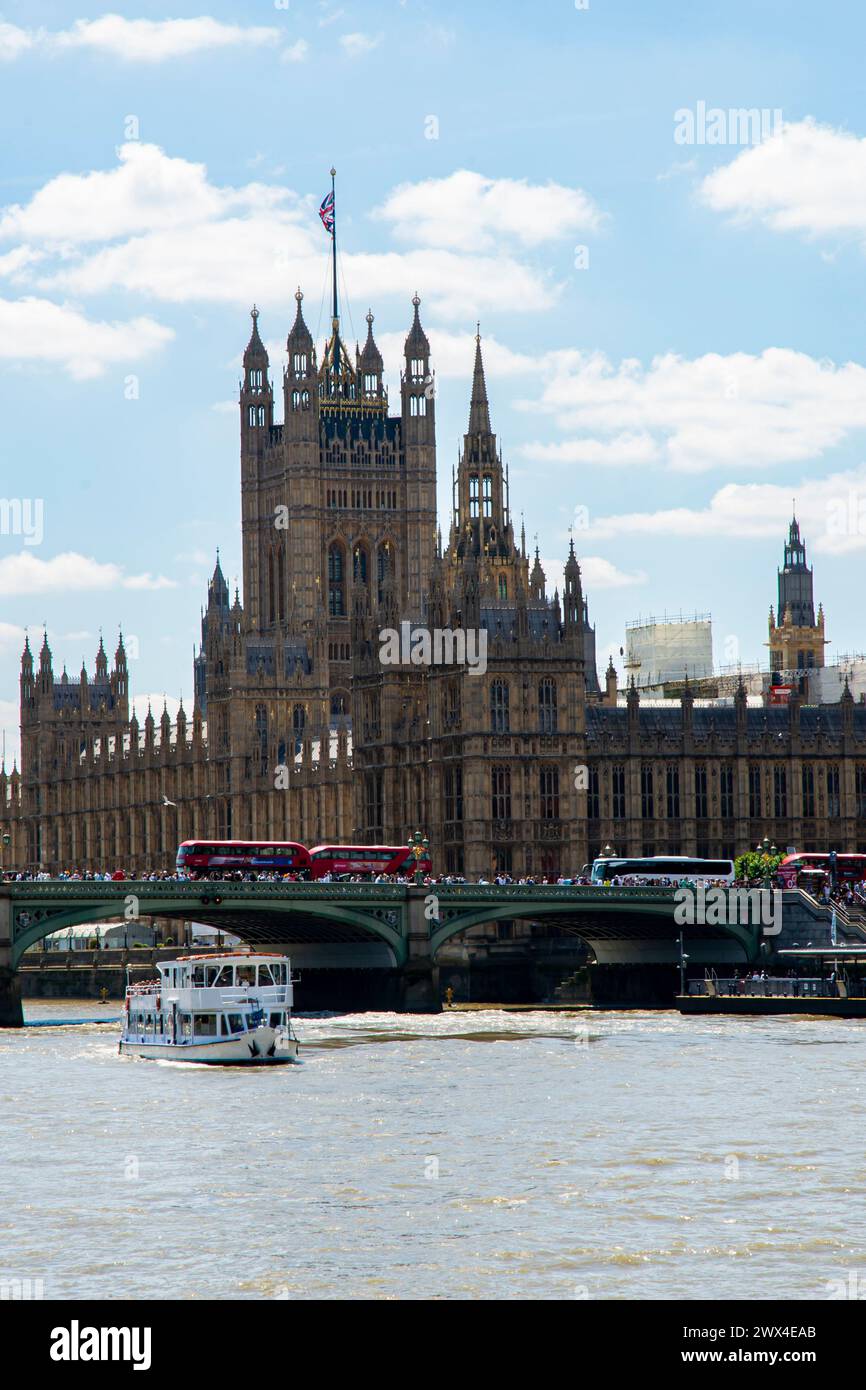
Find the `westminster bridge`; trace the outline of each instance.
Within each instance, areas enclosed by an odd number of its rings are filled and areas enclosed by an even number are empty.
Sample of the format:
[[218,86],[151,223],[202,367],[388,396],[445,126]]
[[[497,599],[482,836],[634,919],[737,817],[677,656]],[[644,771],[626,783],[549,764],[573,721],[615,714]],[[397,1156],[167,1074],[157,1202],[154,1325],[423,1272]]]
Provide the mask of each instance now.
[[768,953],[761,923],[738,920],[744,915],[732,910],[729,924],[679,927],[674,888],[549,885],[414,885],[363,883],[283,883],[219,881],[88,881],[44,880],[0,884],[0,1026],[17,1026],[22,1022],[18,969],[25,952],[50,934],[98,922],[152,919],[205,924],[230,933],[252,947],[285,950],[299,968],[386,971],[389,1007],[406,1011],[428,1011],[440,1008],[439,959],[444,947],[470,928],[516,920],[553,927],[586,943],[595,966],[621,976],[662,969],[668,979],[680,960],[680,932],[691,966],[753,963]]

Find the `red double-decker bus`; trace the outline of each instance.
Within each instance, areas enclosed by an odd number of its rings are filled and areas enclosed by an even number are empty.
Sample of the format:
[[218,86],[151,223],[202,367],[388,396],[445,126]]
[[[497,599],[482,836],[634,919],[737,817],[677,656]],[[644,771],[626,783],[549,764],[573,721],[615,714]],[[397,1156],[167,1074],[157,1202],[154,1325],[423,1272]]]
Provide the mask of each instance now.
[[310,854],[304,845],[293,842],[267,842],[198,840],[184,842],[178,847],[176,863],[178,870],[186,871],[194,878],[205,876],[209,873],[242,870],[260,872],[270,870],[284,874],[290,872],[310,877]]
[[[320,879],[330,872],[334,877],[355,876],[372,877],[379,874],[397,875],[414,873],[416,865],[413,853],[407,846],[364,846],[328,845],[314,847],[310,852],[312,879]],[[432,870],[432,861],[426,852],[417,865],[423,874],[429,874]]]
[[[818,873],[823,873],[828,879],[831,875],[831,861],[829,852],[796,851],[785,856],[778,866],[777,879],[781,887],[792,888],[798,886],[800,875],[805,873],[812,878]],[[866,855],[837,853],[835,857],[835,871],[837,882],[843,884],[858,882],[866,878]]]

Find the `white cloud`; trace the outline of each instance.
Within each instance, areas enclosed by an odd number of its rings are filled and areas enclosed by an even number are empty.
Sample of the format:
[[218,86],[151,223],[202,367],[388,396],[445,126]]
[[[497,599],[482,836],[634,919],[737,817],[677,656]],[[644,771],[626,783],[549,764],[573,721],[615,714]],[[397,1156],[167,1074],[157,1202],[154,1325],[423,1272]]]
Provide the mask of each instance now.
[[796,511],[802,533],[813,551],[830,555],[866,549],[866,463],[859,467],[820,478],[804,479],[797,484],[731,483],[716,491],[705,508],[673,508],[650,512],[629,512],[591,518],[587,534],[591,540],[647,537],[656,540],[666,537],[727,541],[777,539],[791,518],[792,494],[796,496]]
[[254,183],[235,189],[222,189],[208,182],[205,165],[169,156],[155,145],[130,140],[117,150],[118,163],[114,169],[83,174],[60,174],[41,187],[26,206],[11,205],[0,215],[0,238],[38,242],[50,247],[60,247],[67,257],[78,246],[157,231],[197,226],[239,210],[243,212],[283,204],[297,205],[297,200],[288,191]]
[[174,337],[173,331],[150,318],[142,317],[123,322],[106,322],[89,319],[74,307],[54,303],[46,299],[30,297],[14,300],[0,299],[0,358],[18,363],[28,361],[57,363],[75,379],[84,380],[102,374],[108,367],[138,361],[161,348]]
[[625,432],[606,441],[590,437],[550,443],[532,442],[518,447],[517,452],[528,458],[541,462],[553,463],[598,465],[606,467],[630,467],[656,462],[660,455],[660,446],[647,432],[633,434]]
[[846,234],[866,234],[866,140],[810,119],[782,126],[780,132],[756,146],[742,151],[731,163],[714,171],[700,184],[699,197],[708,207],[741,220],[756,219],[775,231],[798,231],[810,237]]
[[40,36],[11,24],[0,22],[0,61],[13,61],[34,46]]
[[[431,362],[438,378],[460,380],[470,379],[473,371],[476,345],[474,332],[457,333],[432,325],[425,330],[431,345]],[[543,371],[545,358],[517,353],[492,336],[482,336],[482,350],[488,386],[499,377],[538,375]],[[406,332],[375,335],[386,364],[393,367],[399,364],[403,356]]]
[[305,61],[309,55],[309,45],[307,41],[303,39],[298,39],[295,43],[290,45],[281,52],[281,62],[286,63],[297,63]]
[[23,648],[26,632],[25,628],[6,622],[0,622],[0,650],[6,656],[13,654],[20,656],[20,652]]
[[149,574],[126,576],[121,566],[111,562],[102,563],[75,552],[66,552],[46,561],[26,552],[0,558],[0,590],[6,597],[53,593],[63,593],[119,589],[147,590],[176,587],[173,581],[163,577],[153,577]]
[[[647,574],[639,569],[631,573],[621,570],[606,558],[594,555],[578,555],[582,583],[583,594],[591,596],[593,592],[605,589],[618,589],[646,584]],[[564,558],[553,559],[541,557],[541,565],[545,574],[547,595],[552,598],[555,590],[562,596],[564,588]]]
[[125,577],[121,579],[121,587],[132,590],[145,591],[153,591],[178,587],[176,582],[163,576],[153,575],[148,571],[139,575]]
[[478,251],[504,238],[513,238],[529,248],[561,239],[579,231],[597,231],[604,217],[592,198],[582,190],[553,183],[532,184],[522,179],[492,179],[468,170],[460,170],[444,178],[404,184],[394,189],[373,215],[392,224],[396,237],[416,244]]
[[618,569],[611,561],[599,556],[583,556],[579,561],[581,572],[582,585],[585,592],[590,592],[594,590],[620,588],[644,584],[648,581],[645,571],[638,570],[631,573]]
[[[174,303],[221,302],[247,306],[267,293],[269,308],[291,310],[295,285],[319,286],[324,247],[313,199],[257,182],[230,189],[209,182],[205,166],[170,157],[155,146],[131,142],[119,149],[117,166],[109,171],[58,175],[37,192],[28,204],[9,207],[0,216],[0,238],[16,238],[20,244],[0,260],[0,270],[14,283],[78,296],[127,290]],[[425,309],[450,317],[482,315],[488,311],[539,311],[551,306],[557,291],[547,275],[497,247],[473,254],[447,248],[419,249],[344,255],[345,275],[359,301],[376,303],[396,297],[407,303],[417,288],[425,292]]]
[[591,450],[586,434],[600,435],[607,448],[598,450],[595,461],[617,463],[616,441],[625,438],[641,441],[636,447],[648,449],[647,436],[657,441],[659,457],[673,469],[694,472],[715,468],[753,468],[794,463],[818,456],[866,425],[866,369],[855,363],[840,365],[785,348],[769,348],[759,355],[710,353],[693,360],[670,354],[654,358],[648,367],[631,358],[614,365],[604,354],[566,351],[550,355],[552,364],[540,400],[521,402],[523,410],[552,414],[563,431],[579,430],[580,438],[554,445],[564,459]]
[[282,33],[274,27],[248,27],[224,23],[208,16],[188,19],[172,19],[157,21],[142,19],[129,19],[116,14],[108,14],[94,21],[78,19],[70,30],[49,36],[52,45],[60,49],[83,48],[131,62],[157,62],[218,49],[270,45],[279,42]]
[[361,32],[352,32],[340,36],[339,42],[345,53],[352,58],[362,56],[378,47],[381,43],[383,38],[382,33],[374,37]]
[[656,182],[665,182],[684,174],[695,171],[698,161],[694,158],[682,161],[675,161],[665,170],[656,174]]

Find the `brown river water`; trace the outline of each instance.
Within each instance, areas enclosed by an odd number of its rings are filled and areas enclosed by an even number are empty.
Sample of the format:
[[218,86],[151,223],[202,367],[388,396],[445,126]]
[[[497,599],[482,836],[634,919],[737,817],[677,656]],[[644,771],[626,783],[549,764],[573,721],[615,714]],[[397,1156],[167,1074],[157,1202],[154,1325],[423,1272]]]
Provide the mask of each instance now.
[[452,1012],[436,1016],[373,1014],[297,1018],[304,1064],[259,1070],[144,1062],[117,1054],[117,1003],[28,1000],[26,1017],[50,1025],[0,1033],[0,1280],[39,1280],[45,1298],[161,1298],[826,1299],[842,1286],[866,1296],[866,1237],[864,1155],[866,1022],[818,1019],[684,1019],[673,1013]]

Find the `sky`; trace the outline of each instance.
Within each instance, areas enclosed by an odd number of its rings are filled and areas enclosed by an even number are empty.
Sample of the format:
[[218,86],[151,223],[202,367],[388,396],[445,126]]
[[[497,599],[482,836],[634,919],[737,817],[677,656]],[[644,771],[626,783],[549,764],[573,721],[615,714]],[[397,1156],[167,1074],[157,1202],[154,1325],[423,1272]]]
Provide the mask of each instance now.
[[552,590],[573,533],[603,672],[609,652],[619,659],[627,622],[653,615],[712,614],[716,664],[766,664],[767,620],[794,500],[826,615],[829,656],[866,650],[860,591],[866,535],[866,362],[862,302],[866,265],[866,96],[862,74],[866,16],[856,0],[653,0],[473,0],[307,0],[79,5],[0,2],[0,408],[4,420],[0,493],[0,718],[10,759],[17,747],[18,679],[25,630],[38,647],[46,623],[56,670],[92,671],[101,629],[110,655],[123,625],[137,706],[192,703],[192,653],[217,547],[230,585],[241,572],[238,379],[254,301],[278,385],[297,286],[319,347],[325,339],[329,242],[316,213],[335,165],[345,337],[362,337],[370,307],[394,400],[416,289],[436,371],[440,519],[447,534],[450,478],[467,420],[476,321],[481,323],[492,418],[510,468],[513,517],[539,547]]

